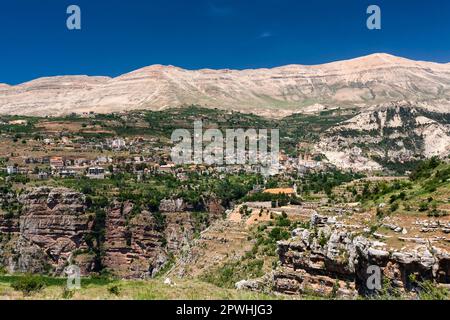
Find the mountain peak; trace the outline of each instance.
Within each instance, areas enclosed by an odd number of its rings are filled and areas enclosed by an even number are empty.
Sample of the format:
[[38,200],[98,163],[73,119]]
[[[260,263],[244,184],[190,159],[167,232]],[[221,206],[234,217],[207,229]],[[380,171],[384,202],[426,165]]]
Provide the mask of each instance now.
[[385,53],[375,53],[364,56],[351,59],[333,62],[323,65],[324,66],[337,65],[344,66],[352,68],[356,66],[357,67],[372,67],[382,65],[393,65],[397,64],[401,65],[410,64],[415,64],[416,61],[405,58],[400,57]]
[[[302,111],[315,104],[337,107],[368,107],[402,99],[412,101],[441,101],[450,100],[450,64],[443,64],[410,60],[384,53],[376,53],[367,56],[315,66],[292,65],[270,69],[222,70],[205,69],[197,70],[187,70],[175,66],[153,65],[139,69],[115,78],[79,76],[49,77],[37,79],[18,86],[0,85],[2,92],[0,96],[0,113],[15,114],[51,115],[90,111],[105,113],[138,109],[159,110],[163,108],[194,104],[208,107],[256,113],[269,116],[282,116]],[[439,108],[448,108],[448,104],[439,103]]]

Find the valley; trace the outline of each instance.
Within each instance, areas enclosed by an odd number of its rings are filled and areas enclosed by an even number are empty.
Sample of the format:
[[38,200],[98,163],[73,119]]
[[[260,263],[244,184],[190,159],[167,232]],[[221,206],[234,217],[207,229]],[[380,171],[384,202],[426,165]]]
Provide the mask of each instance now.
[[[248,113],[190,106],[159,111],[140,110],[117,113],[92,113],[49,117],[0,115],[0,232],[0,294],[1,298],[48,299],[408,299],[448,299],[450,226],[449,113],[431,111],[418,104],[398,102],[363,111],[358,109],[334,109],[308,114],[294,114],[278,119]],[[249,165],[175,165],[170,158],[172,131],[179,128],[191,130],[196,119],[202,119],[204,128],[276,128],[280,130],[280,173],[273,176],[262,176],[256,167]],[[82,276],[81,290],[65,291],[65,268],[72,264],[79,266]],[[368,291],[366,270],[371,264],[379,267],[384,283],[382,290]]]

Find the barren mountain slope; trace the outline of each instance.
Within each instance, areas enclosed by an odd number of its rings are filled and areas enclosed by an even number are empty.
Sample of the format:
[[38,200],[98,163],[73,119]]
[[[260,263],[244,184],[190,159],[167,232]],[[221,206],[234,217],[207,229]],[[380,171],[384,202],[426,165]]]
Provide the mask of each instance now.
[[374,54],[366,57],[314,66],[291,65],[270,69],[238,70],[215,70],[205,69],[192,71],[170,66],[153,65],[113,78],[104,77],[70,76],[42,78],[15,86],[0,85],[0,114],[46,115],[67,114],[73,112],[93,111],[103,113],[136,109],[146,109],[157,110],[168,107],[192,104],[251,112],[260,114],[281,116],[300,111],[306,107],[319,103],[341,106],[369,106],[402,99],[414,101],[428,101],[429,106],[438,110],[448,108],[450,97],[450,64],[443,64],[414,61],[385,54]]
[[360,113],[354,117],[327,130],[322,136],[321,140],[316,147],[320,152],[324,153],[331,162],[342,168],[352,168],[356,170],[375,169],[380,169],[382,164],[386,162],[393,162],[402,163],[417,160],[423,157],[444,156],[450,154],[450,113],[436,113],[417,105],[405,101],[401,102],[390,103],[370,108]]

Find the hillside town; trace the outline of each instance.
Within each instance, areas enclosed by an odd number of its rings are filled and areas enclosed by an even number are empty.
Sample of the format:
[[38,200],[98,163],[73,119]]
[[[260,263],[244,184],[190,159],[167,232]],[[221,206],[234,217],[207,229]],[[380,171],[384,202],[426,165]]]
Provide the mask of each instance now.
[[[4,167],[1,169],[9,175],[20,174],[35,179],[43,180],[51,178],[64,178],[87,177],[91,179],[104,179],[113,174],[128,172],[133,174],[140,179],[146,175],[154,173],[167,173],[182,178],[185,172],[197,172],[201,174],[240,173],[259,173],[259,166],[247,164],[243,165],[194,165],[180,166],[171,161],[171,147],[169,143],[162,143],[160,138],[139,136],[127,137],[103,137],[89,138],[78,136],[73,132],[57,132],[45,131],[32,139],[16,141],[15,135],[3,133],[0,138],[5,142],[11,139],[15,143],[26,153],[12,152],[8,154],[2,154]],[[301,152],[310,144],[299,142],[298,147],[298,156],[289,156],[281,150],[278,159],[280,166],[279,170],[286,174],[324,171],[334,165],[320,158],[319,154],[309,151]],[[8,122],[5,126],[27,126],[27,120],[17,120]],[[89,116],[95,116],[92,112]]]
[[[321,144],[320,135],[299,134],[288,129],[302,119],[297,116],[278,121],[268,121],[253,115],[192,107],[156,112],[143,111],[103,115],[92,112],[64,117],[1,117],[0,132],[0,204],[0,231],[1,269],[3,273],[32,272],[54,277],[61,277],[68,263],[75,265],[86,279],[102,275],[111,281],[134,281],[142,278],[170,288],[176,282],[196,282],[212,286],[217,290],[235,290],[236,294],[274,295],[289,299],[307,296],[344,299],[375,296],[382,299],[390,297],[416,297],[425,294],[444,295],[450,274],[448,261],[450,220],[450,163],[448,157],[414,157],[398,163],[386,158],[372,166],[366,161],[362,146],[352,146],[346,153],[345,163],[330,161]],[[205,127],[244,128],[259,122],[262,127],[280,128],[280,149],[277,155],[278,171],[265,176],[260,164],[176,164],[171,157],[174,144],[169,137],[176,127],[191,129],[196,118],[204,120]],[[366,288],[366,268],[378,265],[389,286],[376,291]],[[321,121],[337,118],[335,114],[317,114],[311,132],[321,131]]]

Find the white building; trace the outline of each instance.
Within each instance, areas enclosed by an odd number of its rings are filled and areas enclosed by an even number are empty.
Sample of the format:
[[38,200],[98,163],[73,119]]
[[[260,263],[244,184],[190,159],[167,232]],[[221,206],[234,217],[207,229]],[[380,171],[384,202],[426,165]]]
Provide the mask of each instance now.
[[18,172],[18,167],[14,166],[7,166],[6,171],[8,175],[10,175],[17,174]]
[[89,167],[87,173],[87,177],[91,179],[104,179],[105,177],[105,169],[101,167]]
[[126,144],[125,140],[121,138],[116,138],[118,139],[114,139],[111,143],[111,148],[116,149],[121,149],[125,148]]

